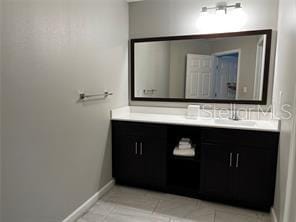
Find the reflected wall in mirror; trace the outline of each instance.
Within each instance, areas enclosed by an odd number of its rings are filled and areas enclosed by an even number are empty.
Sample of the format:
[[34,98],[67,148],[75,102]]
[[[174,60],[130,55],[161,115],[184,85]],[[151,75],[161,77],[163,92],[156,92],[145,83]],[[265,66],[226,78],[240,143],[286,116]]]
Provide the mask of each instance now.
[[144,39],[138,39],[132,40],[132,100],[150,101],[213,102],[233,103],[266,104],[267,93],[271,39],[271,30],[263,30],[259,31],[254,31],[234,33],[175,37],[167,37]]

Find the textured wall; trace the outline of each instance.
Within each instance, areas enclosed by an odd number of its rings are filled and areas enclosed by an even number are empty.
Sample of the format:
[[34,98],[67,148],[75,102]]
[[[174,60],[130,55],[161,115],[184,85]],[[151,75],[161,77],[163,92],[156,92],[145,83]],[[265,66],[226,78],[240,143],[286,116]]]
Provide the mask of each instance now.
[[[279,9],[278,38],[276,69],[274,91],[274,95],[273,99],[279,115],[285,114],[280,109],[281,105],[286,104],[291,104],[292,106],[290,110],[294,112],[296,105],[294,100],[296,81],[296,67],[295,63],[296,51],[295,41],[296,37],[296,22],[295,14],[296,16],[295,1],[293,0],[280,0]],[[288,172],[289,160],[296,161],[291,159],[290,160],[291,152],[291,148],[295,149],[295,144],[291,145],[291,140],[295,135],[296,132],[293,132],[293,121],[289,120],[282,120],[281,129],[280,147],[278,163],[278,171],[275,206],[276,213],[280,222],[289,222],[293,220],[283,221],[285,210],[288,206],[286,203],[286,192]],[[291,211],[296,211],[293,207]],[[290,192],[287,196],[291,196]],[[295,198],[294,200],[294,205],[295,207]]]
[[1,82],[2,72],[2,30],[2,0],[0,0],[0,222],[2,222],[2,154],[2,147],[1,143],[2,133],[1,115],[2,107],[2,86]]
[[[217,27],[213,26],[213,28],[206,29],[198,23],[202,6],[213,6],[218,2],[211,0],[181,0],[146,0],[144,1],[134,2],[129,4],[130,14],[130,37],[133,38],[149,37],[153,36],[184,35],[205,32],[213,32],[234,31],[254,29],[262,29],[271,28],[276,29],[277,25],[278,0],[242,0],[243,10],[246,15],[245,22],[241,21],[239,23],[227,24],[220,24],[224,27]],[[227,0],[226,2],[231,3],[238,2],[234,0]]]
[[[112,179],[111,168],[111,154],[110,109],[126,105],[128,101],[128,75],[127,71],[128,55],[128,7],[126,2],[120,0],[4,0],[3,53],[3,74],[2,78],[3,108],[2,116],[3,120],[3,178],[4,222],[59,222]],[[79,90],[85,90],[89,92],[102,92],[106,89],[114,92],[114,96],[104,101],[95,101],[83,104],[77,102]]]

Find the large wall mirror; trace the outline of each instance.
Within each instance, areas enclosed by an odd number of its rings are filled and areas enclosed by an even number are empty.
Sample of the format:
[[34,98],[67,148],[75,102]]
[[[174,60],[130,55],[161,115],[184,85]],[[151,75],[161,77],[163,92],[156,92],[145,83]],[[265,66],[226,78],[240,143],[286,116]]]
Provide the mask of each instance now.
[[251,104],[266,104],[267,98],[268,83],[272,30],[260,30],[243,32],[202,35],[135,39],[131,40],[131,48],[132,100],[145,101],[192,102],[228,103]]

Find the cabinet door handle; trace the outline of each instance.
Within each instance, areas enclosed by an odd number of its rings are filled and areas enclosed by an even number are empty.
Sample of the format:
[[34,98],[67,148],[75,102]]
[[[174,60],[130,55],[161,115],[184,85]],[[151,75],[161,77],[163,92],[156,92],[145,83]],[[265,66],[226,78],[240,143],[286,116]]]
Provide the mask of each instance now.
[[135,153],[137,156],[138,152],[138,142],[135,142]]
[[241,154],[237,153],[236,160],[236,168],[239,168],[239,161],[240,155]]
[[233,165],[233,153],[231,151],[230,156],[229,165],[230,169]]
[[144,143],[140,142],[140,155],[143,155],[143,144]]

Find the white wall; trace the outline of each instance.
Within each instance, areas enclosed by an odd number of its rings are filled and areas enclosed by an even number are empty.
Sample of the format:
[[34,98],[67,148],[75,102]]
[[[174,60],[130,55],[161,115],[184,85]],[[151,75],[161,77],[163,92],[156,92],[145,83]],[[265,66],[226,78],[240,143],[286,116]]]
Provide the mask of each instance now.
[[[211,0],[202,0],[198,1],[194,0],[146,0],[144,1],[130,3],[130,37],[133,38],[149,37],[154,36],[179,35],[183,35],[204,32],[198,25],[198,21],[201,9],[204,6],[213,6],[218,2]],[[228,31],[232,30],[234,31],[254,29],[262,29],[271,28],[276,29],[277,25],[278,0],[242,0],[243,9],[247,16],[247,20],[246,23],[232,28],[227,27]],[[227,2],[231,3],[238,2],[234,0],[228,0]],[[213,32],[218,31],[214,29]]]
[[[181,35],[195,34],[204,33],[205,31],[198,26],[198,21],[200,17],[200,13],[202,6],[211,6],[216,3],[211,0],[181,0],[146,0],[144,1],[129,3],[130,21],[130,38],[138,38],[156,36]],[[270,29],[277,30],[278,0],[243,0],[243,10],[246,15],[246,21],[244,24],[240,23],[233,27],[220,27],[219,31],[237,31],[261,29]],[[184,103],[160,103],[138,102],[130,101],[130,105],[145,105],[168,106],[183,107],[189,105]],[[271,75],[268,101],[271,104],[273,79]],[[274,58],[274,52],[273,50],[271,60],[272,62]],[[273,73],[273,62],[271,68],[271,74]],[[230,0],[226,2],[232,3],[237,2]],[[206,32],[215,32],[218,30],[214,30]]]
[[[286,213],[288,214],[287,217],[288,221],[296,221],[296,210],[295,212],[296,206],[296,178],[295,174],[296,170],[296,158],[295,151],[294,149],[294,154],[292,159],[293,163],[291,170],[292,179],[291,186],[291,194],[289,193],[288,195],[290,196],[290,200],[287,201],[289,201],[288,204],[290,204],[289,209],[290,210]],[[293,148],[295,149],[295,143]],[[295,136],[295,133],[294,134]]]
[[154,42],[152,43],[147,43],[137,44],[135,47],[135,55],[136,53],[135,62],[135,72],[139,74],[135,77],[135,83],[136,97],[148,97],[151,95],[144,94],[144,90],[157,90],[150,96],[152,97],[165,98],[169,96],[169,84],[170,62],[170,46],[168,42]]
[[2,135],[2,127],[1,118],[2,104],[1,106],[2,100],[2,86],[1,82],[2,72],[2,30],[2,0],[0,0],[0,222],[2,222],[2,154],[2,145],[1,147],[2,141],[1,143]]
[[[128,7],[126,1],[116,0],[41,0],[4,0],[3,57],[3,76],[2,80],[3,104],[2,118],[3,122],[3,139],[2,143],[3,151],[3,188],[4,222],[56,222],[61,221],[70,213],[112,179],[111,170],[111,154],[110,109],[128,104]],[[114,96],[105,101],[95,101],[87,103],[77,103],[79,89],[89,92],[102,92],[106,89],[114,92]]]
[[[278,115],[283,115],[280,109],[282,104],[292,104],[290,111],[294,111],[296,107],[294,100],[296,81],[296,64],[295,66],[296,50],[295,42],[296,36],[296,16],[295,0],[280,0],[279,9],[278,38],[276,69],[274,91],[274,105],[275,103]],[[294,162],[293,157],[291,154],[290,142],[292,137],[295,137],[296,133],[292,131],[293,127],[293,122],[290,120],[282,120],[279,156],[278,163],[278,171],[276,192],[275,207],[276,212],[279,222],[291,222],[296,220],[290,220],[284,221],[284,211],[288,209],[288,205],[286,204],[286,194],[289,160],[290,156]],[[296,204],[294,199],[293,207]],[[288,198],[292,194],[288,193]],[[295,212],[295,207],[291,210]],[[282,97],[280,94],[282,91]]]

